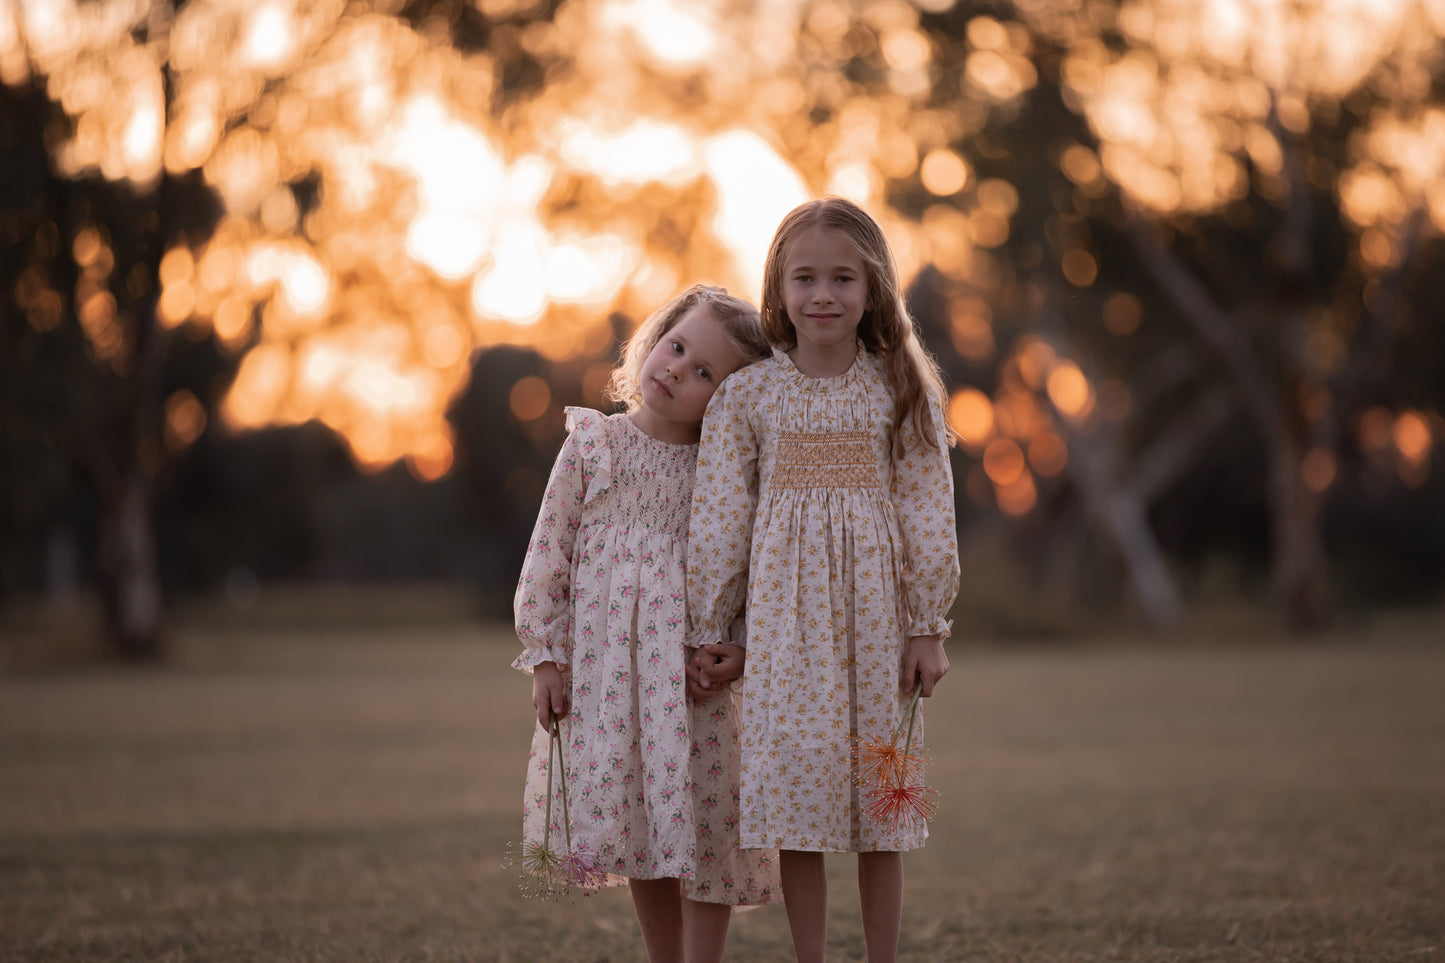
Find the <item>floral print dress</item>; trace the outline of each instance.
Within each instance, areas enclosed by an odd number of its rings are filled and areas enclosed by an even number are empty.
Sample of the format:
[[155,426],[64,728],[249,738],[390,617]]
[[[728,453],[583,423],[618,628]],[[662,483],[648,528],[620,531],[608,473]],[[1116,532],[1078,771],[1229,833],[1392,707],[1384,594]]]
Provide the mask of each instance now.
[[[947,633],[959,575],[952,480],[939,404],[931,407],[939,448],[912,443],[901,460],[892,457],[894,403],[880,361],[861,347],[852,367],[840,377],[821,379],[803,375],[784,352],[734,373],[720,386],[707,411],[693,497],[688,578],[689,642],[694,645],[717,639],[746,603],[748,648],[742,718],[741,834],[743,846],[826,852],[900,851],[921,847],[928,831],[922,822],[893,829],[864,817],[867,800],[851,775],[853,747],[863,738],[890,739],[908,705],[899,685],[906,638]],[[913,743],[922,744],[921,715]]]
[[[561,722],[572,843],[613,879],[681,878],[685,894],[697,900],[738,905],[781,900],[775,854],[739,850],[737,831],[739,744],[731,691],[693,705],[685,689],[685,578],[687,527],[698,446],[664,443],[646,434],[627,417],[569,407],[568,436],[553,467],[514,600],[516,630],[525,648],[512,665],[528,673],[544,660],[558,663],[570,688],[570,714]],[[548,784],[548,732],[535,728],[524,796],[524,840],[543,839]],[[560,773],[553,772],[553,842],[564,838]]]

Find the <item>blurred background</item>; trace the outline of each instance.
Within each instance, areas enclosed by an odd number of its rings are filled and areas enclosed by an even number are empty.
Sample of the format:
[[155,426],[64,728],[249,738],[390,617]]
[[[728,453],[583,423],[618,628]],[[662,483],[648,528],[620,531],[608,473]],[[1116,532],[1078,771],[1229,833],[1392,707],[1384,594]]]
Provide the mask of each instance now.
[[0,626],[89,612],[77,631],[114,656],[164,657],[169,613],[197,599],[244,611],[291,587],[403,587],[439,587],[472,617],[503,620],[568,404],[596,405],[620,344],[647,313],[692,281],[719,283],[756,301],[767,240],[788,209],[824,192],[854,198],[879,218],[895,250],[917,324],[947,373],[964,581],[957,615],[966,631],[1058,635],[1095,622],[1163,632],[1224,609],[1309,631],[1351,614],[1439,604],[1445,579],[1445,286],[1444,4],[1438,0],[753,0],[0,0]]

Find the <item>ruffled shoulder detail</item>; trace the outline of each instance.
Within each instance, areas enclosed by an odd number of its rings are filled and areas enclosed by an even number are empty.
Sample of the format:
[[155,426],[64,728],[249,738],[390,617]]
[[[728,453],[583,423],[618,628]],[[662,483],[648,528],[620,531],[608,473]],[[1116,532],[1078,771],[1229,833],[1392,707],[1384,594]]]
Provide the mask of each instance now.
[[611,448],[608,436],[608,416],[593,409],[577,406],[569,406],[564,409],[566,429],[574,435],[577,448],[583,459],[583,472],[587,485],[584,497],[584,505],[611,486],[612,476]]

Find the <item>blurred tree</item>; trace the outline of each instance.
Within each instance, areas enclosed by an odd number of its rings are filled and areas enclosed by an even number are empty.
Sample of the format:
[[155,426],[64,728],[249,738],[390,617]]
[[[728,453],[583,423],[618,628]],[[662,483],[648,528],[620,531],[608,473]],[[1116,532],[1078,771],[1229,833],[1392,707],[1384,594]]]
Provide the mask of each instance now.
[[[1236,409],[1260,438],[1267,474],[1275,584],[1295,625],[1317,626],[1329,610],[1322,508],[1336,480],[1351,427],[1368,405],[1419,405],[1419,391],[1388,376],[1423,340],[1404,292],[1440,255],[1424,243],[1445,224],[1445,199],[1439,195],[1445,114],[1437,107],[1439,12],[1413,2],[1343,11],[1326,3],[1019,2],[987,12],[961,4],[924,21],[942,70],[931,106],[964,117],[990,104],[992,121],[958,132],[949,145],[982,179],[963,203],[938,190],[922,219],[958,223],[980,248],[1006,248],[1009,259],[957,271],[1046,339],[1023,338],[1011,348],[1024,376],[1067,431],[1068,469],[1090,514],[1128,560],[1144,608],[1167,617],[1174,595],[1144,522],[1148,503],[1200,456]],[[985,220],[991,176],[1010,185],[1006,208],[1014,229]],[[1176,317],[1215,360],[1204,363],[1181,354],[1169,320]],[[1229,377],[1233,399],[1220,394],[1219,371]],[[1140,285],[1133,266],[1142,265],[1150,283]]]
[[160,256],[168,243],[206,229],[216,210],[213,198],[194,177],[161,176],[148,185],[89,176],[66,177],[55,169],[50,150],[73,132],[67,117],[34,78],[24,85],[0,88],[7,179],[0,200],[0,219],[6,224],[4,285],[6,416],[7,491],[0,494],[12,527],[41,526],[44,539],[68,537],[67,511],[78,495],[70,480],[74,468],[93,501],[94,565],[110,633],[121,655],[148,659],[160,654],[161,592],[152,510],[155,477],[164,453],[162,402],[164,354],[154,317]]
[[[960,434],[960,518],[1012,529],[1048,556],[1037,570],[1097,579],[1080,546],[1106,545],[1145,617],[1165,624],[1180,611],[1174,539],[1243,532],[1227,551],[1252,558],[1260,506],[1269,506],[1277,582],[1301,623],[1323,612],[1322,507],[1366,491],[1424,490],[1441,431],[1439,351],[1422,305],[1439,296],[1423,283],[1441,213],[1437,48],[1442,16],[1433,5],[1307,2],[814,0],[795,5],[564,0],[267,0],[255,2],[0,4],[1,149],[21,175],[3,186],[5,386],[8,524],[65,533],[90,524],[82,488],[113,505],[144,503],[156,484],[188,506],[228,470],[227,434],[318,423],[335,433],[361,474],[335,470],[331,455],[297,456],[312,429],[243,449],[342,492],[325,524],[308,517],[295,546],[305,555],[340,518],[379,510],[366,485],[406,503],[396,518],[433,519],[446,498],[414,495],[394,467],[474,493],[495,558],[479,566],[488,582],[509,583],[568,401],[596,404],[617,343],[634,323],[689,281],[707,279],[756,297],[763,250],[785,210],[813,193],[845,193],[875,211],[892,241],[919,316],[956,384],[948,412]],[[404,523],[376,521],[401,548],[375,565],[422,556]],[[134,564],[155,549],[106,535],[95,512],[96,536]],[[166,513],[166,551],[193,551]],[[83,459],[91,485],[55,483]],[[242,471],[235,492],[275,493]],[[1210,526],[1180,522],[1190,509],[1219,515]]]

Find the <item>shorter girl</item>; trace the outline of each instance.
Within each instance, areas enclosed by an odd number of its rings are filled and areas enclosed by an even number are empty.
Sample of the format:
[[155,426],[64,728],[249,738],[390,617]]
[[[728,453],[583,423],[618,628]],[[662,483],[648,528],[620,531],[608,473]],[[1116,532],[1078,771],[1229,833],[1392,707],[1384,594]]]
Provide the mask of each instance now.
[[[629,411],[611,416],[583,408],[567,409],[568,435],[551,474],[516,592],[514,621],[524,649],[513,666],[531,674],[537,718],[524,800],[524,839],[542,840],[547,806],[549,724],[561,719],[572,849],[586,853],[595,868],[628,880],[650,960],[720,960],[733,906],[780,900],[775,853],[739,850],[737,830],[739,746],[730,692],[695,703],[688,699],[684,640],[686,543],[700,427],[706,406],[723,377],[768,353],[755,308],[720,288],[695,285],[648,318],[632,338],[608,389]],[[564,838],[560,778],[553,778],[552,838]]]
[[[708,410],[693,500],[688,588],[689,640],[696,646],[721,641],[746,603],[748,639],[741,775],[742,846],[779,849],[782,885],[797,957],[804,963],[822,963],[825,950],[827,886],[823,853],[856,852],[863,925],[869,963],[887,963],[897,952],[903,885],[901,852],[921,847],[927,834],[923,819],[875,821],[867,812],[870,788],[854,778],[853,749],[863,743],[886,744],[902,724],[915,686],[927,698],[949,667],[942,643],[960,577],[941,377],[917,336],[900,294],[893,258],[878,223],[850,201],[830,197],[795,208],[778,227],[765,262],[762,316],[774,353],[728,380]],[[924,727],[919,717],[912,746],[922,749]]]

